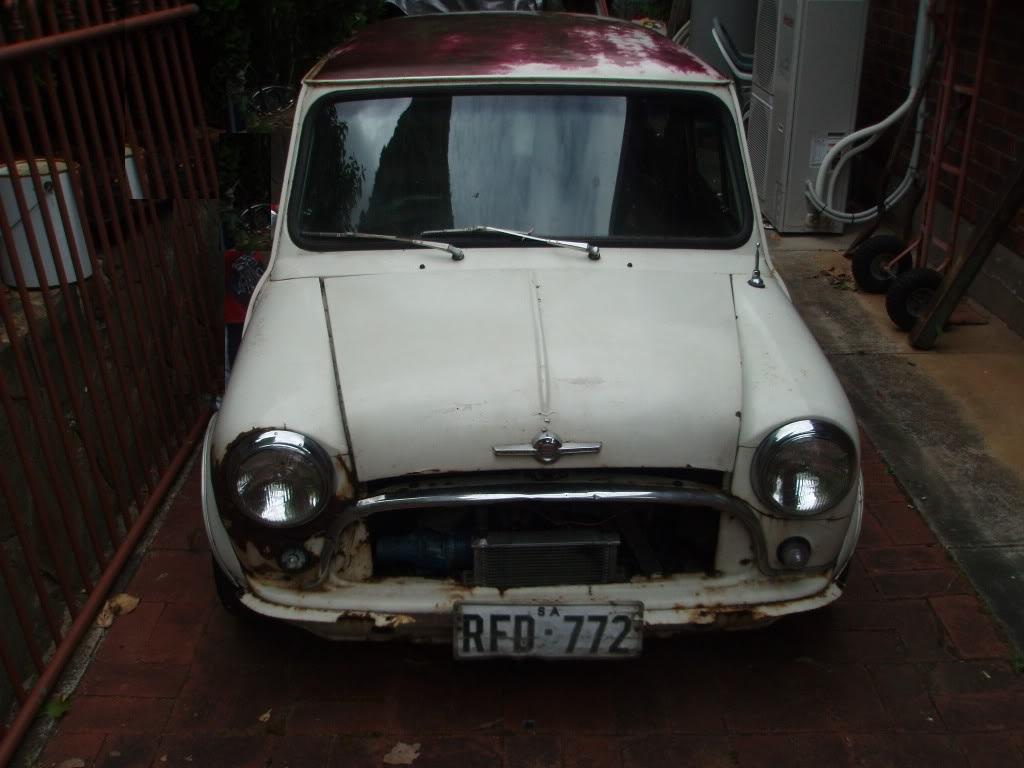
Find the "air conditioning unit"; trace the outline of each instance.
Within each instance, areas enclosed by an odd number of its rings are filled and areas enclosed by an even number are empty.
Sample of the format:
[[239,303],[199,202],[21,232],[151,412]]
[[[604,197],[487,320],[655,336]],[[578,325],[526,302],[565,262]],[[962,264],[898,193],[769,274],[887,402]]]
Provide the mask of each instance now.
[[[842,232],[842,225],[823,216],[814,217],[804,194],[806,182],[814,180],[825,154],[837,141],[854,130],[868,5],[867,0],[760,0],[755,32],[753,78],[747,140],[762,212],[780,233]],[[841,210],[846,206],[846,169],[838,180],[832,203]]]

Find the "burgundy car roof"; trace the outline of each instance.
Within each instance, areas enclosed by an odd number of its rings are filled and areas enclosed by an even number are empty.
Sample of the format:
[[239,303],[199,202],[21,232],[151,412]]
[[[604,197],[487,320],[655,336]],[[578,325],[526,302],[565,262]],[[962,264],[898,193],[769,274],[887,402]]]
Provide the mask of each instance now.
[[444,14],[400,18],[371,25],[331,52],[306,77],[308,83],[397,80],[431,80],[456,78],[571,79],[672,81],[724,83],[724,76],[664,36],[633,23],[603,17],[549,13],[490,13]]

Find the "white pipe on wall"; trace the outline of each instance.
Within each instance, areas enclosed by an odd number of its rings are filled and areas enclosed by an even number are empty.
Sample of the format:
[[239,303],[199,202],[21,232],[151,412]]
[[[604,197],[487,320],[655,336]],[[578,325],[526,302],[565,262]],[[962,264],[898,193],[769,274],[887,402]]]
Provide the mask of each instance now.
[[[884,131],[903,118],[915,99],[918,89],[925,86],[922,81],[926,52],[931,46],[928,15],[930,0],[919,0],[919,4],[910,72],[910,93],[897,109],[880,122],[856,131],[840,140],[825,156],[813,184],[808,180],[806,195],[814,211],[836,220],[848,223],[859,223],[871,220],[878,216],[878,207],[854,213],[838,211],[833,208],[836,182],[847,162],[854,156],[864,151],[876,141]],[[908,168],[901,182],[885,200],[884,207],[889,208],[896,204],[911,187],[916,174],[920,157],[920,148],[924,130],[925,106],[923,100],[917,111],[915,137]]]

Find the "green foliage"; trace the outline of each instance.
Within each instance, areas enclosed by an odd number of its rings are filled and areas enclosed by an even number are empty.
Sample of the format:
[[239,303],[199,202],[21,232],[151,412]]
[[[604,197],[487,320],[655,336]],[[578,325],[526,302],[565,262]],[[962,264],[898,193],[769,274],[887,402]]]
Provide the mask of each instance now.
[[[224,129],[231,129],[233,113],[249,131],[286,131],[291,127],[287,114],[258,119],[248,105],[249,94],[270,85],[299,87],[301,76],[329,51],[349,38],[354,31],[379,16],[384,0],[203,0],[193,28],[193,53],[208,124]],[[239,224],[239,213],[251,204],[270,202],[269,165],[269,145],[258,142],[258,132],[244,135],[223,135],[217,145],[218,171],[221,187],[222,221],[229,236],[243,249],[266,247],[266,234],[252,234]]]
[[301,76],[322,56],[380,13],[383,0],[227,0],[204,0],[195,25],[194,55],[201,83],[208,121],[215,126],[227,127],[229,101],[244,114],[246,94],[268,85],[298,86]]
[[664,21],[668,19],[672,4],[672,0],[611,0],[610,4],[614,15],[625,19],[644,18],[659,19]]
[[269,175],[270,135],[263,133],[247,133],[243,134],[224,134],[218,142],[217,151],[218,176],[220,183],[221,221],[236,246],[244,250],[262,250],[269,246],[268,233],[248,233],[240,220],[240,213],[250,206],[270,202],[272,194]]
[[70,711],[71,707],[70,699],[65,694],[58,694],[50,699],[43,707],[43,713],[54,720],[58,720],[64,716]]

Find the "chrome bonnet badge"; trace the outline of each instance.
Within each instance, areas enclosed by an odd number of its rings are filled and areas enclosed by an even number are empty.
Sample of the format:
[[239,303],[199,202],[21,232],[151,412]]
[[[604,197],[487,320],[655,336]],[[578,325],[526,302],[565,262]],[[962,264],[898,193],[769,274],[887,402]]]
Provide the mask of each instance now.
[[530,444],[499,445],[493,447],[493,451],[496,456],[531,456],[541,463],[549,464],[566,455],[599,453],[603,444],[599,442],[562,442],[558,435],[548,430],[543,430],[537,434]]

